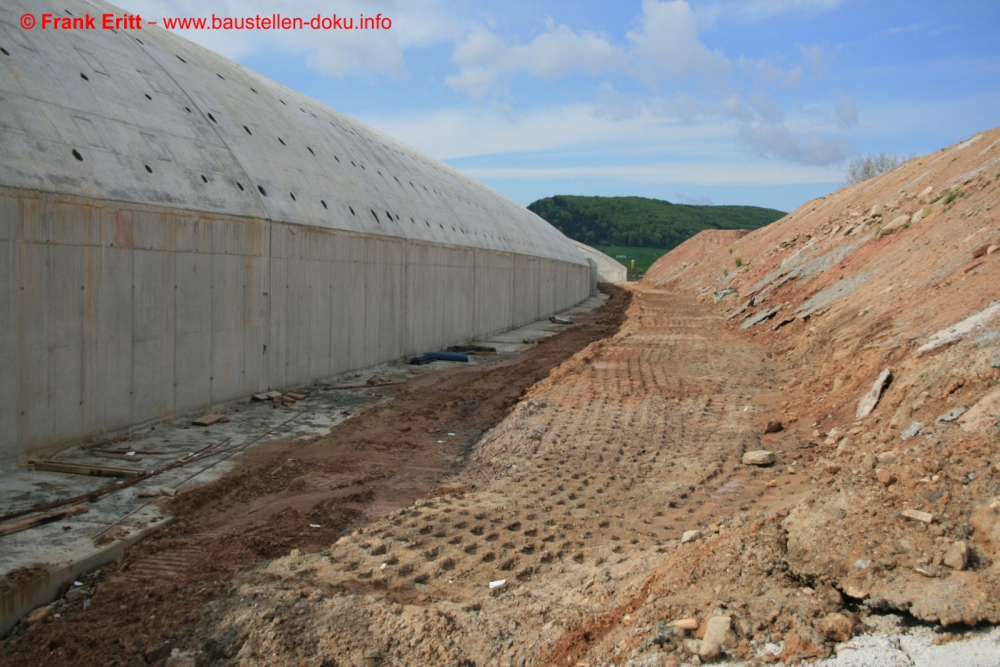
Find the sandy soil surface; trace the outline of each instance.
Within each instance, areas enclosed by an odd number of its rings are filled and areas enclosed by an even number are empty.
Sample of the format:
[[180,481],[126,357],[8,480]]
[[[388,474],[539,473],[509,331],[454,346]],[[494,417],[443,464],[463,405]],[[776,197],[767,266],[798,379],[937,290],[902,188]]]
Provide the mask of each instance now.
[[138,548],[96,583],[91,607],[22,629],[0,653],[3,664],[299,665],[538,665],[664,667],[722,660],[793,664],[831,658],[831,664],[943,664],[954,655],[971,664],[1000,664],[997,633],[983,630],[1000,620],[1000,228],[992,209],[1000,204],[1000,130],[994,130],[802,207],[782,220],[753,233],[705,232],[661,259],[627,298],[617,297],[589,324],[540,345],[518,362],[454,375],[402,392],[395,401],[342,424],[329,438],[262,449],[236,474],[180,499],[178,525]]
[[206,603],[226,595],[233,576],[294,549],[305,555],[327,549],[343,532],[404,507],[429,493],[439,493],[442,481],[450,478],[481,434],[502,419],[527,389],[550,373],[551,369],[591,342],[616,331],[631,295],[611,287],[614,296],[598,310],[574,318],[578,323],[513,357],[427,376],[384,391],[396,393],[392,401],[370,408],[336,427],[329,436],[269,443],[249,451],[235,471],[208,485],[181,494],[167,509],[177,516],[175,524],[130,550],[122,561],[83,580],[89,606],[84,610],[82,598],[57,602],[44,622],[22,625],[0,650],[0,665],[144,665],[164,660],[173,646],[182,645],[205,613]]

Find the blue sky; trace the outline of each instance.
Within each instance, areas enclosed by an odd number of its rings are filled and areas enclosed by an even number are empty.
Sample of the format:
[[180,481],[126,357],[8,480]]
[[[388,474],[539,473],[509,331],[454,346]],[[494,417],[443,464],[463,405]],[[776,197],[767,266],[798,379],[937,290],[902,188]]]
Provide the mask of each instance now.
[[821,0],[749,0],[743,1],[645,0],[606,2],[526,0],[471,2],[434,1],[118,0],[119,5],[154,21],[165,16],[327,15],[387,15],[394,22],[388,31],[235,33],[187,32],[186,37],[378,129],[457,168],[523,204],[552,194],[639,195],[689,203],[750,204],[789,210],[838,188],[848,159],[871,152],[928,153],[1000,124],[1000,2]]

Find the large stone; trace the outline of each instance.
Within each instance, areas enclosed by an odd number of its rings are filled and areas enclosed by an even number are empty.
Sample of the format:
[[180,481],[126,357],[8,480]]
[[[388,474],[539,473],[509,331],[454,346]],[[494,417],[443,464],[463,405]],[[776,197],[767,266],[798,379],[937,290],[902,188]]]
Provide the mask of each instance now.
[[854,628],[854,621],[849,617],[839,613],[834,612],[829,614],[820,621],[816,628],[821,635],[834,642],[845,642],[849,640],[853,634]]
[[951,545],[944,557],[943,562],[946,566],[952,569],[961,571],[967,569],[969,558],[969,548],[966,542],[960,540]]
[[860,420],[869,415],[877,405],[886,387],[892,381],[892,374],[891,369],[887,368],[881,372],[870,390],[859,402],[856,412],[855,420]]
[[910,215],[899,215],[879,230],[878,235],[879,238],[893,234],[901,230],[910,223]]
[[737,641],[736,636],[731,627],[731,616],[721,615],[712,617],[708,620],[703,642],[708,642],[713,643],[721,647],[732,647],[736,645]]
[[870,211],[869,215],[872,217],[881,216],[884,214],[884,209],[883,205],[879,204],[875,204]]
[[781,306],[780,305],[772,308],[766,309],[752,316],[740,325],[740,329],[746,329],[756,325],[772,317],[780,310]]
[[757,450],[744,453],[742,460],[743,464],[747,465],[762,466],[766,466],[775,463],[776,457],[773,452],[765,450]]
[[50,604],[36,609],[30,612],[21,619],[20,623],[25,628],[43,621],[54,613],[54,604]]
[[914,421],[902,434],[901,432],[900,438],[904,441],[917,436],[923,434],[922,423]]
[[688,530],[683,533],[681,540],[682,544],[694,541],[701,535],[701,530]]

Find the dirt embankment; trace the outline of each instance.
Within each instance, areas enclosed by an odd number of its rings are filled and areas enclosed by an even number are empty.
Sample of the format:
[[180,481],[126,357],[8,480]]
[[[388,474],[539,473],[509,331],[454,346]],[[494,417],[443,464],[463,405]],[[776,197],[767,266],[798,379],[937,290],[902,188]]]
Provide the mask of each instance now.
[[[818,481],[816,493],[794,508],[783,524],[789,538],[784,562],[802,580],[829,584],[870,608],[902,610],[921,620],[949,624],[1000,621],[1000,534],[998,458],[1000,394],[1000,128],[929,155],[915,158],[889,173],[810,202],[766,228],[714,247],[697,237],[687,243],[704,252],[693,258],[685,245],[660,260],[646,275],[647,285],[691,294],[723,316],[740,338],[766,346],[784,371],[773,395],[774,417],[789,427],[781,435],[780,466],[807,459],[801,468]],[[882,395],[869,413],[858,405],[885,369],[889,371]]]

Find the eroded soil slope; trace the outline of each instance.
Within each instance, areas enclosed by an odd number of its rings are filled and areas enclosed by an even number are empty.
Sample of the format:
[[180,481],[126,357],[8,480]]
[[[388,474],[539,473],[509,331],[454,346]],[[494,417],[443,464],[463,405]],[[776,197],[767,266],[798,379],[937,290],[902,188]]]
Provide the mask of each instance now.
[[[783,522],[789,534],[787,563],[799,577],[830,583],[873,608],[896,608],[923,620],[945,624],[996,622],[1000,577],[1000,524],[998,518],[1000,371],[1000,130],[995,129],[933,154],[913,159],[887,174],[807,203],[773,225],[696,256],[667,256],[649,271],[646,284],[695,295],[726,318],[743,339],[766,346],[788,371],[782,375],[775,418],[790,426],[785,437],[814,458],[801,468],[819,481],[817,493]],[[889,383],[869,415],[858,405],[887,368]],[[926,523],[906,519],[906,510],[918,510]],[[779,464],[793,463],[787,450]]]

